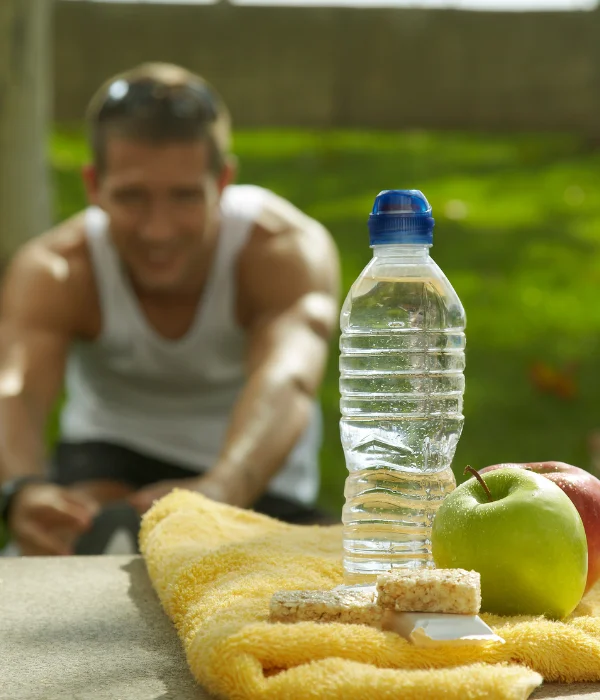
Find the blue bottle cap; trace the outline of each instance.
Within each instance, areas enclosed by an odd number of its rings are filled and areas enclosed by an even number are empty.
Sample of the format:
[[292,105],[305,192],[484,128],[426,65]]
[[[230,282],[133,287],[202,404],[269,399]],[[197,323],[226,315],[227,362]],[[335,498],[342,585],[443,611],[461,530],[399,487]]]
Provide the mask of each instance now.
[[371,245],[406,244],[432,244],[434,221],[431,215],[432,209],[422,192],[418,190],[384,190],[377,195],[368,223]]

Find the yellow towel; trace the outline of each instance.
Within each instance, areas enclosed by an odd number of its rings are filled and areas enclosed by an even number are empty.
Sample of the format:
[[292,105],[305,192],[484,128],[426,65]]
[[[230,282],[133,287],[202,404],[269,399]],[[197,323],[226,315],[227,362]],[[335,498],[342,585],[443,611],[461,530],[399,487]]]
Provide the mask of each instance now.
[[190,491],[176,490],[156,503],[143,519],[140,542],[151,579],[166,612],[174,622],[184,645],[190,668],[199,683],[216,696],[238,700],[308,700],[312,698],[350,700],[473,699],[477,698],[522,699],[543,681],[600,681],[600,590],[593,590],[567,622],[553,622],[541,618],[481,616],[506,640],[506,644],[429,649],[416,648],[397,635],[365,626],[328,623],[271,624],[267,621],[270,596],[280,589],[330,589],[342,582],[341,527],[305,527],[287,525],[252,512],[218,504]]

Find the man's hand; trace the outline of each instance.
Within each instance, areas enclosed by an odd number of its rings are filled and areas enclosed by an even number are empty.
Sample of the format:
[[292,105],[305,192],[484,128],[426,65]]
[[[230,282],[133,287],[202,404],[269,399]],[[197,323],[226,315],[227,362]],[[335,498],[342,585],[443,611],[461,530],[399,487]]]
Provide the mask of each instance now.
[[223,489],[211,479],[210,475],[176,480],[166,480],[155,483],[138,490],[127,499],[130,504],[141,514],[145,513],[152,505],[154,501],[158,500],[166,495],[176,488],[189,490],[199,492],[214,500],[223,501],[227,501],[226,495]]
[[91,500],[66,488],[50,484],[29,484],[15,495],[11,507],[8,525],[12,535],[24,555],[32,555],[43,556],[72,554],[76,539],[90,527],[99,507]]

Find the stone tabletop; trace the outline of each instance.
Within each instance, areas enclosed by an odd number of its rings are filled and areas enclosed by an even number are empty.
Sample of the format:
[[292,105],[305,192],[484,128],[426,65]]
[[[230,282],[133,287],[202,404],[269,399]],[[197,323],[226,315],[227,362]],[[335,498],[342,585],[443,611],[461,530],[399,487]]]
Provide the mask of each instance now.
[[181,645],[172,624],[163,611],[152,588],[142,559],[138,557],[84,556],[52,558],[0,558],[0,699],[7,700],[201,700],[210,697],[200,689],[188,669]]
[[[140,557],[121,556],[36,558],[0,558],[0,700],[169,700],[209,700],[209,696],[196,684],[188,669],[176,632],[160,606],[148,578],[143,561]],[[543,698],[600,699],[600,684],[546,685],[530,697],[535,700]]]

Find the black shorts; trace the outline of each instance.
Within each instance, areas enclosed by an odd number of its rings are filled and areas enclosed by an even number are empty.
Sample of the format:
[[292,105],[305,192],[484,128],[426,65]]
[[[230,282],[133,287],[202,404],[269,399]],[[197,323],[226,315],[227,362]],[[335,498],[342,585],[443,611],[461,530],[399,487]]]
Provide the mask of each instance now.
[[[99,441],[87,441],[78,443],[59,443],[53,457],[51,467],[52,478],[57,484],[65,486],[92,480],[113,480],[128,484],[134,488],[140,488],[164,480],[183,479],[198,476],[198,472],[142,454],[123,446]],[[278,496],[266,493],[251,508],[257,512],[294,524],[332,524],[337,521],[330,515],[318,509]]]

